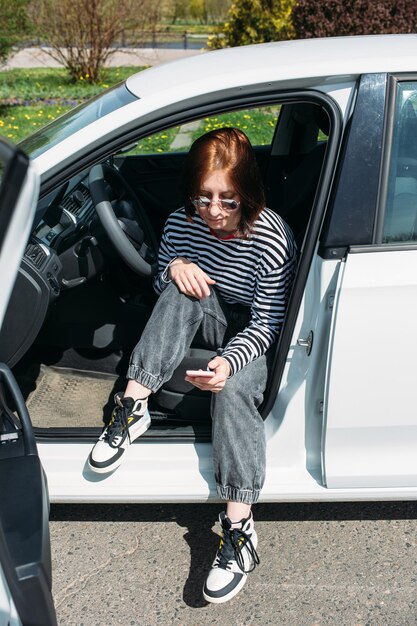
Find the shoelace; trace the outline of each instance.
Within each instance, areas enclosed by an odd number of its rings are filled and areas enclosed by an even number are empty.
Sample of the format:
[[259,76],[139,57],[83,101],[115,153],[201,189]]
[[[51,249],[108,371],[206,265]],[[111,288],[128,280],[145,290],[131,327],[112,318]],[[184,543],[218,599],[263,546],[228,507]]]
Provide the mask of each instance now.
[[[242,530],[235,528],[236,529],[224,530],[223,533],[223,537],[221,545],[219,549],[219,559],[218,568],[227,569],[228,562],[234,559],[243,573],[249,573],[253,571],[260,561],[259,557],[253,544],[250,537]],[[247,549],[252,561],[252,566],[247,570],[245,570],[244,559],[242,552],[244,548]]]
[[[114,409],[112,420],[106,431],[105,439],[107,440],[110,447],[117,448],[124,442],[128,433],[128,417],[129,413],[127,408],[124,406],[119,406]],[[121,437],[120,441],[116,442],[117,437]]]

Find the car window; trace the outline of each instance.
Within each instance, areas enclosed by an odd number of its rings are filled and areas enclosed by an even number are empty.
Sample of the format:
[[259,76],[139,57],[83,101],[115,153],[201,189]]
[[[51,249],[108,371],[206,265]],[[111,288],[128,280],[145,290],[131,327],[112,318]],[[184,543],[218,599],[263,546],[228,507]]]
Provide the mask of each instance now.
[[66,113],[42,128],[19,143],[19,147],[31,157],[34,158],[38,156],[76,132],[86,127],[96,120],[101,118],[115,110],[128,104],[138,99],[126,88],[124,83],[115,86],[109,89]]
[[274,105],[233,111],[199,119],[157,133],[144,138],[126,154],[138,155],[179,152],[187,152],[195,139],[211,130],[227,126],[231,126],[239,128],[247,134],[253,146],[271,145],[280,109],[280,105]]
[[402,82],[398,84],[393,134],[391,159],[389,171],[387,199],[383,231],[383,241],[387,243],[394,242],[417,241],[417,82]]

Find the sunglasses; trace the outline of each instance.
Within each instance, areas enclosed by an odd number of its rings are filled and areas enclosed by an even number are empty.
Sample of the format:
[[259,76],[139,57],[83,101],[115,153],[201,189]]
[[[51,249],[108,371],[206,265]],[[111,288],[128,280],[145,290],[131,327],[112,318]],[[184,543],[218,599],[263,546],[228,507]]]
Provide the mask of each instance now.
[[196,208],[204,209],[208,209],[212,203],[220,205],[222,209],[229,211],[233,211],[239,208],[240,202],[233,199],[221,199],[214,201],[204,196],[198,196],[190,200]]

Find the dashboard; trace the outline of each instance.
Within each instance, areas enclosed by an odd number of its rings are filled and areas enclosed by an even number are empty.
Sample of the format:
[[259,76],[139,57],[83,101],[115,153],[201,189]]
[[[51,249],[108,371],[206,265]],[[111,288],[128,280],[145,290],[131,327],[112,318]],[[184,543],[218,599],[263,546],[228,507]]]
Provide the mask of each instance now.
[[103,260],[99,251],[96,238],[91,234],[91,225],[95,216],[95,211],[88,187],[88,172],[84,172],[52,192],[39,201],[36,213],[35,224],[23,256],[22,261],[6,314],[0,336],[0,360],[12,367],[18,362],[32,344],[42,326],[50,306],[60,295],[62,291],[76,287],[96,275],[102,266]]

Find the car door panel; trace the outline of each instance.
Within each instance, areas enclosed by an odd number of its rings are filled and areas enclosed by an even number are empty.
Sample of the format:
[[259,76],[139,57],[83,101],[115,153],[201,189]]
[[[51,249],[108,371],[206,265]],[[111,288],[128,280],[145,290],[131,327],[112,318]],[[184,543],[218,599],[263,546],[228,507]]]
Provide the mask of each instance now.
[[[39,457],[31,423],[23,398],[13,375],[7,366],[0,363],[0,561],[1,578],[4,582],[1,596],[7,601],[1,603],[2,616],[11,624],[19,624],[19,620],[26,626],[56,626],[56,618],[51,589],[51,556],[48,520],[49,514],[49,501],[45,475]],[[23,153],[0,138],[0,274],[2,278],[2,289],[0,295],[0,329],[31,227],[39,188],[39,178],[34,167]]]
[[415,269],[417,262],[417,250],[387,251],[370,248],[349,253],[340,276],[334,305],[326,384],[325,425],[323,448],[323,470],[328,488],[381,487],[404,487],[417,486],[417,415],[415,409],[415,385],[417,361],[417,340],[414,323],[417,318],[417,280]]
[[[49,502],[45,475],[40,462],[29,416],[22,395],[10,370],[5,364],[0,364],[0,413],[1,417],[0,448],[0,473],[2,477],[0,484],[0,560],[5,577],[15,605],[24,626],[56,626],[55,611],[51,592],[52,574],[50,544],[48,520],[49,516]],[[16,411],[18,419],[11,413],[10,406]]]

